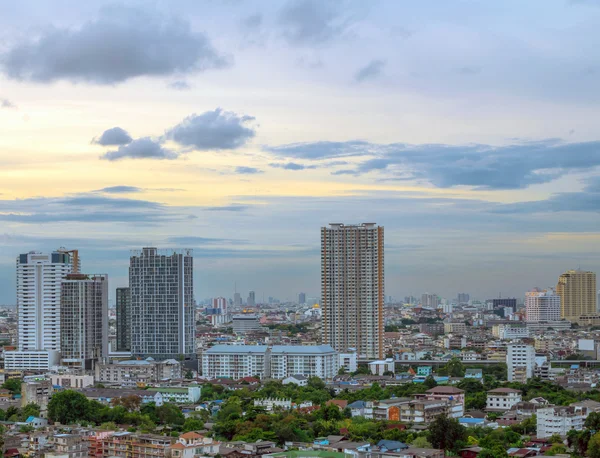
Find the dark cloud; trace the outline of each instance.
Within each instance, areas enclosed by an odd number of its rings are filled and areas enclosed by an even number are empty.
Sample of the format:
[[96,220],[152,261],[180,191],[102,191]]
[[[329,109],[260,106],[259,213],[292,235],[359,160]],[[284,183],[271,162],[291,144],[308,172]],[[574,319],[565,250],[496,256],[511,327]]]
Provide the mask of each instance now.
[[341,3],[328,0],[289,0],[280,13],[278,19],[284,37],[291,45],[318,45],[329,42],[343,33],[348,25],[348,20],[342,15],[343,9]]
[[386,61],[376,59],[371,61],[365,66],[361,68],[355,73],[354,78],[356,82],[362,82],[368,80],[373,79],[379,76],[382,72],[386,64]]
[[180,91],[186,91],[191,89],[190,85],[187,81],[183,80],[172,81],[168,86],[169,88]]
[[109,146],[124,145],[132,142],[132,138],[127,131],[119,127],[114,127],[103,132],[100,136],[93,139],[92,142],[93,143],[104,146]]
[[116,194],[123,193],[139,193],[145,191],[141,188],[132,186],[122,185],[107,187],[92,191],[92,192],[107,193],[112,193]]
[[251,116],[241,115],[218,108],[213,111],[208,111],[199,115],[194,114],[186,118],[180,123],[166,132],[165,137],[185,146],[190,146],[200,150],[213,150],[234,149],[243,146],[255,136],[255,131],[253,127],[246,126],[256,119]]
[[206,35],[192,31],[188,21],[145,9],[120,6],[101,8],[98,17],[75,29],[49,28],[38,36],[10,44],[0,56],[0,65],[4,73],[11,79],[45,82],[60,80],[101,84],[114,84],[139,76],[164,76],[224,67],[228,61],[213,48]]
[[166,159],[175,159],[179,156],[178,153],[163,147],[157,142],[148,137],[137,139],[126,145],[119,146],[117,150],[107,152],[101,156],[101,159],[105,159],[111,161],[121,160],[126,158],[137,159],[157,159],[161,160]]
[[359,175],[378,171],[382,179],[415,180],[426,181],[437,187],[469,186],[480,189],[522,189],[534,184],[547,183],[570,172],[587,170],[592,167],[600,166],[600,142],[570,143],[550,139],[536,142],[526,142],[503,146],[495,146],[474,144],[461,146],[438,144],[413,145],[405,144],[370,144],[363,142],[324,142],[284,145],[267,149],[277,155],[293,159],[322,159],[349,156],[372,156],[351,169],[332,172],[337,175],[350,174]]
[[263,171],[257,168],[244,166],[239,166],[235,168],[235,173],[240,174],[259,174],[264,173]]
[[4,98],[0,98],[0,108],[16,108],[16,104],[15,106],[10,100]]
[[268,165],[274,168],[279,168],[287,170],[298,171],[308,169],[315,169],[318,167],[315,165],[311,165],[309,166],[293,162],[290,162],[286,163],[271,163]]

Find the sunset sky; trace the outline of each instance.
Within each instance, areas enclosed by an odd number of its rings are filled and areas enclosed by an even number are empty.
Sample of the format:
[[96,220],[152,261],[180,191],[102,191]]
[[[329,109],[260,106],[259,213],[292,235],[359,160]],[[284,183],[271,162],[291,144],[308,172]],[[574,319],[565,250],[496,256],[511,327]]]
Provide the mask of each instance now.
[[572,268],[600,271],[600,51],[600,0],[409,1],[233,0],[110,1],[23,0],[0,3],[0,304],[15,303],[15,256],[31,250],[49,251],[61,246],[80,249],[84,273],[109,273],[112,289],[126,284],[130,250],[148,246],[195,249],[195,297],[233,296],[234,282],[244,298],[252,288],[256,294],[294,300],[300,291],[319,296],[319,228],[331,222],[375,222],[385,227],[386,294],[397,297],[433,292],[452,298],[463,291],[483,300],[501,294],[522,297],[529,288],[553,286],[559,273]]

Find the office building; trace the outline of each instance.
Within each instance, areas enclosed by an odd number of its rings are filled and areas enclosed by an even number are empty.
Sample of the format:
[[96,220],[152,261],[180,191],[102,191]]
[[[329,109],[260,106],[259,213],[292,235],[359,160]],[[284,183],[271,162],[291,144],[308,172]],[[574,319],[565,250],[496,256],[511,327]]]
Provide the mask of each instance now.
[[383,359],[383,333],[384,329],[383,316],[384,292],[384,228],[373,223],[365,223],[358,225],[332,224],[321,229],[321,277],[322,343],[331,345],[338,352],[344,352],[354,347],[361,358]]
[[470,295],[467,293],[458,293],[457,298],[457,302],[460,304],[466,304],[468,303],[470,299]]
[[341,363],[338,353],[330,345],[308,346],[281,346],[229,345],[216,345],[203,352],[202,359],[202,375],[211,379],[224,377],[236,380],[245,377],[258,376],[262,379],[273,379],[282,380],[292,375],[315,376],[325,380],[330,380],[337,374]]
[[61,354],[63,365],[77,367],[89,370],[94,368],[94,362],[108,355],[108,275],[87,275],[79,274],[68,274],[63,280],[61,286]]
[[440,305],[440,300],[437,294],[433,294],[426,293],[422,294],[421,302],[421,306],[427,308],[436,308]]
[[256,303],[255,297],[255,293],[254,291],[250,291],[249,294],[247,301],[247,306],[250,307],[255,307]]
[[561,297],[561,318],[574,322],[579,322],[581,317],[597,316],[597,302],[596,275],[594,272],[577,270],[570,270],[560,275],[556,288],[556,293]]
[[508,381],[513,382],[526,383],[528,379],[532,378],[535,366],[535,350],[533,346],[519,343],[512,343],[507,346],[506,360]]
[[[508,308],[512,309],[513,314],[516,310],[517,304],[516,298],[498,298],[496,299],[491,299],[493,310],[499,309]],[[505,312],[504,316],[507,316]]]
[[237,334],[245,334],[249,332],[260,330],[261,328],[258,315],[254,314],[240,314],[232,316],[232,324],[233,332]]
[[11,370],[48,370],[50,366],[58,363],[61,342],[60,331],[60,305],[61,281],[65,276],[73,271],[70,253],[59,251],[48,253],[32,252],[19,255],[16,260],[17,280],[18,350],[5,352],[5,368]]
[[130,259],[129,281],[131,300],[131,352],[134,357],[152,357],[156,359],[178,358],[182,356],[186,358],[193,358],[195,354],[195,314],[193,294],[193,258],[191,250],[177,251],[168,250],[164,251],[149,247],[133,253]]
[[298,294],[300,295],[299,296],[298,300],[299,304],[306,304],[306,294],[302,292]]
[[210,308],[206,308],[205,313],[206,311],[207,318],[213,326],[217,326],[229,322],[231,317],[228,312],[228,308],[227,301],[224,297],[212,298],[212,303]]
[[116,288],[116,350],[120,352],[127,352],[131,351],[131,301],[130,288],[127,287]]
[[538,289],[535,289],[526,293],[525,303],[526,309],[526,320],[529,322],[552,321],[560,321],[561,317],[561,301],[560,296],[555,293],[554,290],[550,289],[542,291]]

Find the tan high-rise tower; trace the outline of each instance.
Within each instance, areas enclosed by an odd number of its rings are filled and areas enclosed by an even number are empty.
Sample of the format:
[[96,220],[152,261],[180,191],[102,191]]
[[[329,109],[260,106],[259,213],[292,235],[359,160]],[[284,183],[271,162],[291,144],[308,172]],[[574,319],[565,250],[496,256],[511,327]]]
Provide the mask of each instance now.
[[321,229],[321,271],[322,291],[321,298],[322,320],[322,343],[331,345],[336,351],[344,352],[351,348],[355,348],[359,357],[374,359],[383,358],[383,346],[384,262],[384,229],[374,223],[365,223],[358,225],[332,224]]
[[561,318],[574,322],[578,322],[582,316],[592,316],[597,315],[596,276],[595,272],[576,270],[570,270],[559,276],[556,288],[556,293],[561,297]]

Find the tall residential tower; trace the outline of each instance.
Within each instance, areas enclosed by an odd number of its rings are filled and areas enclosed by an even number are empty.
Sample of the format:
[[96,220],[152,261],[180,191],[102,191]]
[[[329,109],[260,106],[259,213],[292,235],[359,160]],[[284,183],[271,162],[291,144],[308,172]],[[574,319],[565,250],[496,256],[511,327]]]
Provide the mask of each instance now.
[[120,287],[116,289],[116,341],[117,351],[131,351],[131,302],[130,287]]
[[321,279],[322,343],[329,344],[338,351],[344,352],[351,348],[355,348],[359,357],[375,359],[383,357],[383,333],[384,329],[383,316],[384,294],[384,228],[373,223],[365,223],[358,225],[332,224],[321,229]]
[[129,280],[131,299],[131,347],[132,355],[138,357],[151,357],[158,359],[185,357],[192,359],[195,355],[195,331],[193,289],[193,259],[192,250],[175,251],[152,248],[144,248],[133,253],[130,259]]
[[588,317],[597,315],[596,276],[595,272],[576,270],[570,270],[560,275],[556,288],[556,292],[561,297],[561,317],[569,321],[578,322],[582,316]]

